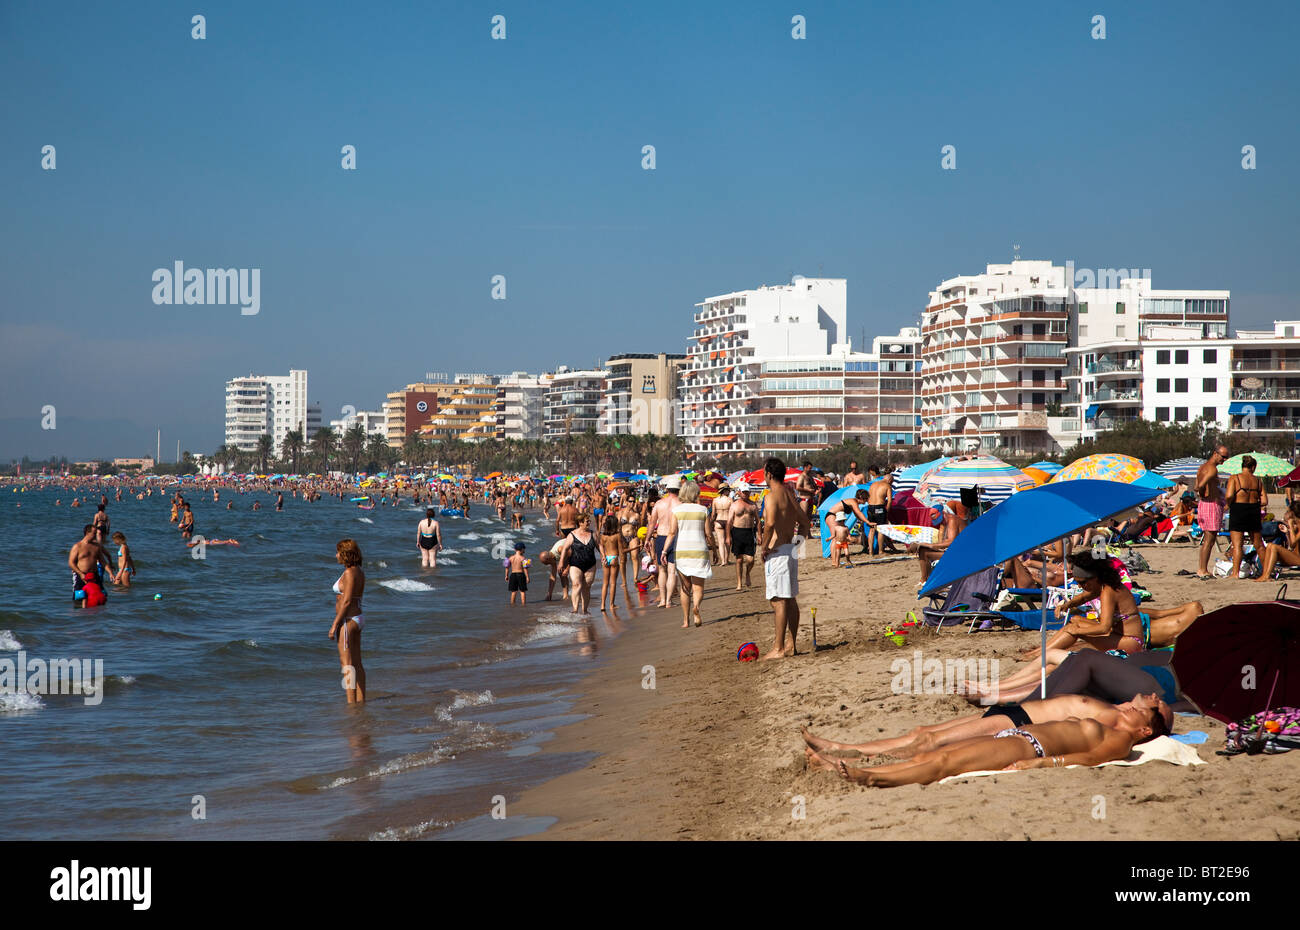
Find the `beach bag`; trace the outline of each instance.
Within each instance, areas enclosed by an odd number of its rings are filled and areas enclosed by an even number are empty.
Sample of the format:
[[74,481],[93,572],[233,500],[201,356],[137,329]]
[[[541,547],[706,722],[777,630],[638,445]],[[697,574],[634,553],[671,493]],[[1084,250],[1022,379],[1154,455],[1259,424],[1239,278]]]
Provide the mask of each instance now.
[[[1238,573],[1238,579],[1252,579],[1260,577],[1261,567],[1257,560],[1244,555]],[[1215,577],[1227,578],[1231,571],[1231,559],[1218,559],[1214,564],[1213,573]]]
[[1118,546],[1107,546],[1108,554],[1120,560],[1129,573],[1149,571],[1151,566],[1140,552],[1130,548]]
[[1281,706],[1271,710],[1252,715],[1236,723],[1227,723],[1225,752],[1230,755],[1244,752],[1249,754],[1279,752],[1300,747],[1300,708]]

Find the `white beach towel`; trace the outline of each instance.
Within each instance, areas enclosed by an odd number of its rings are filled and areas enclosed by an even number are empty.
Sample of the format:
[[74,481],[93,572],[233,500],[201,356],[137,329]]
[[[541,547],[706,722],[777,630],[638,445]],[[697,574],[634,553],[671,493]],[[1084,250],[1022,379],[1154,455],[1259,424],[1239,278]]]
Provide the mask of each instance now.
[[[1199,756],[1194,747],[1181,743],[1166,736],[1162,736],[1136,746],[1127,758],[1105,763],[1098,767],[1113,765],[1134,766],[1157,760],[1177,765],[1200,765],[1207,764]],[[940,784],[962,779],[1002,774],[1006,775],[1015,774],[1018,770],[987,770],[960,774],[942,779]],[[1066,768],[1087,768],[1088,766],[1071,765]]]

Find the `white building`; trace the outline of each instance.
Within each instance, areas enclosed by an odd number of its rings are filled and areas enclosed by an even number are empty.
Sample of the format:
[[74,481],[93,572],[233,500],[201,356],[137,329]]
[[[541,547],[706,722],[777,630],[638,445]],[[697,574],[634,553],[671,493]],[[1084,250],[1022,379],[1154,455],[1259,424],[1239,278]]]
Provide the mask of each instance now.
[[564,366],[560,366],[546,388],[544,414],[544,439],[559,440],[571,436],[577,436],[589,430],[603,432],[603,418],[607,372],[603,370],[571,370]]
[[[780,359],[818,359],[837,354],[841,366],[851,350],[846,337],[846,279],[796,277],[788,284],[733,292],[709,298],[696,305],[695,328],[680,375],[678,395],[681,412],[681,432],[689,450],[711,456],[753,452],[776,445],[789,449],[815,443],[826,430],[824,415],[816,422],[789,414],[790,427],[776,429],[776,424],[764,424],[759,399],[764,362],[773,363]],[[763,437],[763,430],[777,435]]]
[[545,421],[546,393],[553,376],[549,374],[533,375],[520,371],[501,376],[497,384],[497,399],[493,409],[495,416],[495,438],[500,439],[527,440],[541,440],[545,435]]
[[247,451],[255,451],[259,436],[270,433],[274,444],[275,455],[281,455],[284,435],[291,430],[300,429],[306,440],[319,430],[321,423],[320,406],[307,401],[307,370],[291,370],[287,376],[250,376],[229,380],[226,385],[226,444]]
[[381,409],[377,411],[358,411],[352,415],[341,419],[331,420],[329,425],[337,433],[342,434],[356,425],[360,425],[368,436],[377,436],[381,438],[386,438],[387,430],[387,413]]

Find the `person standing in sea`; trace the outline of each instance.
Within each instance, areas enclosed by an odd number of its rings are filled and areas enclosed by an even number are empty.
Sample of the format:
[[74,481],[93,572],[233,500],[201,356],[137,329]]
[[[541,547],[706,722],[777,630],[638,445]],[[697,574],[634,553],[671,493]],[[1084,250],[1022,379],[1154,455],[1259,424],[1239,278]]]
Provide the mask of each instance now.
[[435,510],[431,507],[426,509],[425,519],[420,522],[417,527],[417,544],[424,567],[436,567],[436,554],[441,548],[440,528],[435,516]]
[[336,613],[328,635],[331,640],[337,639],[339,656],[348,703],[363,703],[365,699],[366,677],[361,654],[361,636],[365,621],[362,610],[362,600],[365,584],[365,576],[361,567],[362,555],[357,543],[351,539],[343,539],[336,544],[336,561],[344,566],[343,572],[332,588],[336,596]]

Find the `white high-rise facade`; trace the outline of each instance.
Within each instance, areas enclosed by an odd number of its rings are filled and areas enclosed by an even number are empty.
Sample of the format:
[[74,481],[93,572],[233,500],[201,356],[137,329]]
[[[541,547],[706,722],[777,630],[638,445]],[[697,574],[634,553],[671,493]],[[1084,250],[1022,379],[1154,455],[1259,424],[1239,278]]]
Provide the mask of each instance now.
[[258,437],[268,433],[272,438],[276,456],[281,455],[284,437],[292,429],[301,429],[305,440],[319,430],[321,423],[320,406],[307,402],[307,386],[308,372],[304,370],[291,370],[286,376],[250,376],[233,379],[226,384],[226,445],[246,451],[256,451]]
[[[846,336],[846,279],[796,277],[788,284],[738,291],[709,298],[697,304],[696,325],[680,375],[678,393],[683,437],[690,451],[711,456],[754,452],[767,447],[797,448],[822,441],[827,427],[810,422],[797,424],[792,410],[789,427],[776,430],[777,424],[764,424],[760,398],[765,363],[779,367],[780,359],[803,360],[838,355],[841,372],[850,349]],[[764,438],[765,430],[780,434]]]

